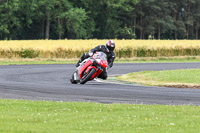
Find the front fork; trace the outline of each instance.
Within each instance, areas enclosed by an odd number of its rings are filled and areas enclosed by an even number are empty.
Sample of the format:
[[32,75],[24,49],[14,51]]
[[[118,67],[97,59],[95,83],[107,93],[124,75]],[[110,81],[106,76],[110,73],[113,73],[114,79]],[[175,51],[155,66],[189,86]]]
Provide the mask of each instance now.
[[77,69],[74,73],[74,80],[79,81],[80,81],[80,79],[79,74]]

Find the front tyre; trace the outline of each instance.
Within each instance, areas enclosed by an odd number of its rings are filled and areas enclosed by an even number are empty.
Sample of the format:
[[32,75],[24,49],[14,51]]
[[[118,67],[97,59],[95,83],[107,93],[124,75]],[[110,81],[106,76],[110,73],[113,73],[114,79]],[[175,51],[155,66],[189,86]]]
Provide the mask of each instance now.
[[80,84],[85,84],[89,79],[90,81],[90,79],[94,74],[96,71],[93,67],[89,72],[80,79]]

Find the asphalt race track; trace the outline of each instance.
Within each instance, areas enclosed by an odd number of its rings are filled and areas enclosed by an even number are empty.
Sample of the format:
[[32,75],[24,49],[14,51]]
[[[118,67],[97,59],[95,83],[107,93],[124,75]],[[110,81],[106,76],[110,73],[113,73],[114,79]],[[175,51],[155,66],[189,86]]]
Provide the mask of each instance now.
[[[174,88],[156,87],[152,87],[137,85],[125,85],[109,83],[93,81],[89,82],[84,85],[79,84],[75,85],[70,83],[69,80],[75,68],[75,64],[66,64],[62,65],[20,65],[0,66],[0,98],[9,99],[19,99],[42,100],[69,101],[99,102],[100,103],[116,103],[151,104],[158,104],[181,105],[200,105],[200,89],[192,89]],[[114,64],[113,68],[109,70],[108,75],[114,75],[125,74],[130,72],[134,72],[148,70],[164,70],[181,69],[200,68],[200,63],[135,63],[126,64]]]

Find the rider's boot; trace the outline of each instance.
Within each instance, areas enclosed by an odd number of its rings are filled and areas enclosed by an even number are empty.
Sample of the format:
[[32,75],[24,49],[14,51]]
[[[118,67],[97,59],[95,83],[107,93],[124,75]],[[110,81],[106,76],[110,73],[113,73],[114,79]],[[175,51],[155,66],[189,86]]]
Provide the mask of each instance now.
[[85,59],[89,57],[88,54],[89,53],[84,53],[81,57],[77,64],[76,63],[76,67],[79,67],[81,62]]
[[79,67],[82,61],[82,58],[77,62],[76,67]]
[[79,67],[81,62],[80,63],[80,59],[76,65],[76,67]]

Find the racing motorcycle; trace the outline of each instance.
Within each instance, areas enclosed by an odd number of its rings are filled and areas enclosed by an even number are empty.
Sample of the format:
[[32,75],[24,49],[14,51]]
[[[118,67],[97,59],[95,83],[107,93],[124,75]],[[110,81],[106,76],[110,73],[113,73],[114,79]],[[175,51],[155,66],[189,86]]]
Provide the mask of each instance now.
[[105,68],[106,70],[108,65],[107,60],[107,55],[105,53],[101,52],[97,52],[93,54],[93,56],[88,58],[81,62],[80,66],[76,68],[75,72],[73,73],[71,78],[70,81],[73,84],[78,84],[76,83],[84,84],[88,81],[90,81],[97,77],[102,73]]

